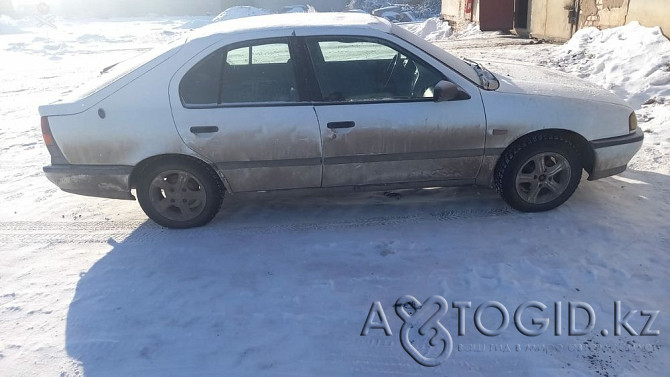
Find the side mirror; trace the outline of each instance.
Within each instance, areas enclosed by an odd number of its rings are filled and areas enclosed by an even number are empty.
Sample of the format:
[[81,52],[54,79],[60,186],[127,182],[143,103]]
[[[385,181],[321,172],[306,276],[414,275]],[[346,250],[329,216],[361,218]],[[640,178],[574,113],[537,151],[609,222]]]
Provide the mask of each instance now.
[[436,85],[433,92],[434,96],[434,101],[437,102],[451,101],[458,98],[460,93],[459,87],[455,84],[449,81],[441,80]]

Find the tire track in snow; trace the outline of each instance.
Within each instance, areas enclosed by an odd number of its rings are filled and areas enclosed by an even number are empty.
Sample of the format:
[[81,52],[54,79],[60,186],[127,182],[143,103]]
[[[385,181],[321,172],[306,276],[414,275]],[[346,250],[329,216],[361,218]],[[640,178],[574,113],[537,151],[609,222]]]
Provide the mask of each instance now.
[[151,222],[134,220],[121,222],[111,221],[49,222],[0,222],[0,244],[54,244],[87,243],[129,242],[138,243],[149,242],[159,239],[173,239],[178,242],[186,239],[217,238],[227,235],[263,235],[284,233],[351,229],[365,227],[390,226],[423,222],[445,222],[510,215],[515,212],[507,207],[499,208],[442,211],[412,215],[384,216],[325,222],[314,222],[256,225],[240,225],[216,221],[202,228],[186,230],[170,230],[159,226]]

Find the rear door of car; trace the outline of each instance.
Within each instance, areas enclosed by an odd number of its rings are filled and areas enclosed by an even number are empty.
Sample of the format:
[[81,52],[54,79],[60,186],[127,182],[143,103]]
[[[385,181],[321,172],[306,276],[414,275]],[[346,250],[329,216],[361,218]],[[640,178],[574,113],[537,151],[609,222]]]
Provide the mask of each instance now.
[[[321,126],[324,162],[323,187],[371,185],[399,183],[472,183],[480,168],[484,151],[486,123],[483,106],[478,89],[473,85],[467,86],[465,79],[446,69],[441,71],[423,59],[433,59],[425,54],[419,58],[420,51],[410,52],[411,46],[402,47],[394,42],[379,38],[359,36],[306,36],[305,41],[318,87],[315,102],[315,109]],[[465,89],[455,101],[435,103],[432,92],[434,86],[443,79],[461,84]]]
[[184,142],[193,150],[215,164],[224,174],[234,192],[317,187],[321,186],[322,170],[321,137],[317,119],[311,103],[302,89],[304,81],[296,68],[294,39],[287,36],[210,47],[196,56],[176,73],[170,85],[170,96],[175,124]]

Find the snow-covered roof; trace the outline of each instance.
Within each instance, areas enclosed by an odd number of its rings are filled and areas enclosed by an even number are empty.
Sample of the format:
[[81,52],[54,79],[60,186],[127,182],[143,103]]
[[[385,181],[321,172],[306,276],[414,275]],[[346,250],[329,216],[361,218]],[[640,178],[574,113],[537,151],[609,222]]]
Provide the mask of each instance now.
[[389,21],[367,14],[355,13],[333,12],[331,13],[325,12],[323,13],[294,13],[257,16],[217,22],[211,24],[196,30],[191,36],[192,39],[207,37],[212,35],[253,31],[264,31],[289,28],[305,30],[306,29],[339,28],[373,28],[385,32],[390,32],[392,25]]

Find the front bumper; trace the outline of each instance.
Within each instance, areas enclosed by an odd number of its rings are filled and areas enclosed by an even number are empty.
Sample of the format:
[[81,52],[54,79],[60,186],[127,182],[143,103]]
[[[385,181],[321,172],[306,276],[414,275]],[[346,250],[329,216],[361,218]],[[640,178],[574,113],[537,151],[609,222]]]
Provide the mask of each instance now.
[[135,200],[135,198],[130,192],[129,180],[133,167],[129,166],[103,166],[81,165],[52,165],[43,167],[44,172],[48,179],[62,190],[71,193],[88,196],[117,199]]
[[634,156],[641,148],[644,138],[644,133],[639,127],[634,131],[627,135],[618,137],[596,140],[590,142],[594,155],[594,162],[592,171],[589,176],[590,181],[599,179],[618,174],[626,170],[627,165]]

